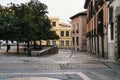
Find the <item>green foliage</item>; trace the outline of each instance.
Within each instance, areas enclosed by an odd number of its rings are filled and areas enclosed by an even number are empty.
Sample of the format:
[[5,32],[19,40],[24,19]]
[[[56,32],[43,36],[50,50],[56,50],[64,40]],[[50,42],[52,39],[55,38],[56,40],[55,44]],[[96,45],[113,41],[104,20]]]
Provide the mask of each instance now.
[[8,8],[4,9],[0,6],[0,39],[7,40],[9,39],[10,41],[12,38],[12,36],[13,32],[12,32],[14,27],[13,24],[13,18],[14,18],[12,14],[12,13]]
[[11,3],[9,8],[7,8],[3,9],[1,5],[0,10],[0,39],[10,40],[23,41],[29,41],[38,40],[45,39],[43,40],[52,39],[57,39],[60,37],[58,36],[54,32],[50,30],[51,28],[51,24],[49,19],[47,15],[46,14],[48,13],[47,8],[47,6],[39,1],[37,0],[31,0],[30,2],[18,5],[17,3],[17,5],[13,3]]

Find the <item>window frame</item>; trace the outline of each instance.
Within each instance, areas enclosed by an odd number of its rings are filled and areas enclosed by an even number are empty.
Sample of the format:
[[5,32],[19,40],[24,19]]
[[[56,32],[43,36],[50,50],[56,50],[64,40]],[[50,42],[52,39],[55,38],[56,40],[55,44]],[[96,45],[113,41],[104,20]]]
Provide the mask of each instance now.
[[66,31],[66,36],[68,37],[70,35],[69,31]]
[[64,46],[64,40],[61,40],[60,42],[60,46]]
[[69,46],[70,45],[70,41],[68,40],[66,40],[66,46]]
[[[60,36],[64,36],[64,31],[60,31]],[[62,34],[62,32],[63,32],[63,33]]]
[[52,22],[52,26],[55,27],[56,27],[56,22],[54,22],[56,21]]

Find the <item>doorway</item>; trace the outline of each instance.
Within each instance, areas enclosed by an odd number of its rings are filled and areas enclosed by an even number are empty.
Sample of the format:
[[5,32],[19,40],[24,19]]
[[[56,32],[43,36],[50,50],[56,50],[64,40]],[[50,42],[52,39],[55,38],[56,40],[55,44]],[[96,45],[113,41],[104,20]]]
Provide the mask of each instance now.
[[117,37],[118,35],[118,51],[117,58],[120,59],[120,14],[117,18],[117,23],[118,27],[117,25],[118,30],[117,28],[118,32],[117,30],[118,34]]

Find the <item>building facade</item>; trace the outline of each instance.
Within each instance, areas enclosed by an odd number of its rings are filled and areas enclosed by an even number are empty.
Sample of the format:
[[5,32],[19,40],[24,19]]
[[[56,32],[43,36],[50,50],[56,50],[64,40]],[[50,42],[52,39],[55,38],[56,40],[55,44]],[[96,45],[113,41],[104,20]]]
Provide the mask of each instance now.
[[110,0],[109,6],[107,7],[109,7],[109,11],[108,24],[108,51],[109,55],[108,53],[109,59],[114,60],[120,60],[120,4],[119,0]]
[[107,43],[108,39],[107,31],[108,17],[108,8],[109,0],[85,0],[84,8],[87,9],[87,50],[91,52],[92,53],[96,54],[100,57],[108,58],[108,41]]
[[56,32],[56,34],[61,38],[58,40],[52,40],[42,41],[42,45],[46,45],[44,44],[51,45],[58,45],[59,48],[68,49],[72,48],[71,47],[71,43],[72,39],[71,34],[71,28],[70,24],[66,24],[66,23],[59,22],[59,18],[57,17],[49,17],[50,21],[51,19],[51,23],[52,27],[51,30]]
[[59,33],[60,35],[59,44],[59,48],[63,48],[66,49],[64,48],[68,49],[69,48],[70,50],[71,46],[72,39],[71,34],[71,30],[72,30],[70,25],[69,25],[65,23],[61,23],[60,21],[59,25],[59,29],[57,29],[61,32]]
[[87,30],[86,25],[87,27],[86,22],[86,14],[87,16],[86,12],[85,10],[85,12],[81,12],[72,16],[71,18],[70,16],[72,27],[72,45],[75,49],[75,51],[86,51],[87,47],[86,47],[87,45],[86,42],[87,44],[86,40],[87,42],[86,37],[86,32]]

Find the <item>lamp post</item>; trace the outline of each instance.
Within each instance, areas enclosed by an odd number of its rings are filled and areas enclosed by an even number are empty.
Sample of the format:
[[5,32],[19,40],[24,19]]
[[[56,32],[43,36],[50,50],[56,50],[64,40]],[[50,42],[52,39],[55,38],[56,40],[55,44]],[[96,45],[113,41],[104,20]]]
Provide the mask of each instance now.
[[101,21],[99,19],[98,22],[99,26],[101,23]]

